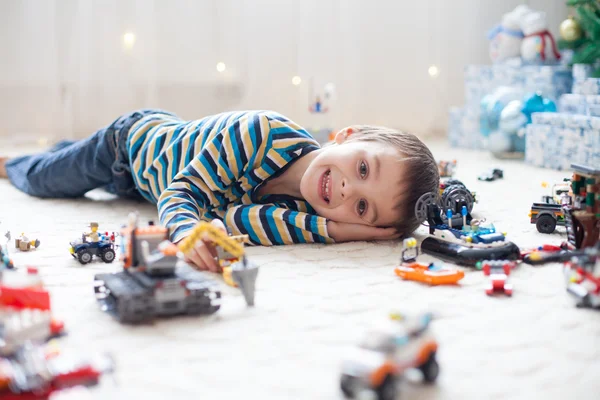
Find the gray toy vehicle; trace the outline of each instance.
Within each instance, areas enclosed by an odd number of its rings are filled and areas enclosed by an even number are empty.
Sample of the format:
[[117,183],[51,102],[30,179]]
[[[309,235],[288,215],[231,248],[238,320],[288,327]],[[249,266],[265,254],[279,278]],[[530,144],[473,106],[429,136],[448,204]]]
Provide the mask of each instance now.
[[193,269],[177,256],[178,250],[177,246],[167,240],[168,229],[151,224],[144,228],[137,228],[137,216],[133,213],[129,218],[129,225],[122,230],[121,239],[127,238],[127,243],[120,246],[124,251],[124,269],[120,272],[95,275],[95,294],[104,311],[113,313],[120,322],[131,323],[143,322],[158,316],[168,316],[182,314],[212,314],[220,308],[221,293],[216,288],[218,283],[208,278],[204,274]]

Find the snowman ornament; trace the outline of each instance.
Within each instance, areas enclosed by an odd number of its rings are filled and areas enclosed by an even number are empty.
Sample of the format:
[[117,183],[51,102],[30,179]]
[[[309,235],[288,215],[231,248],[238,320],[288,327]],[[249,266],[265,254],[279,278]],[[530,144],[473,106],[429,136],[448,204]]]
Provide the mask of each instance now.
[[532,63],[541,62],[541,63],[554,61],[560,59],[560,55],[557,49],[555,41],[552,35],[548,30],[546,16],[544,12],[532,12],[527,14],[522,18],[521,25],[522,32],[525,36],[521,44],[521,56],[523,60]]
[[488,34],[488,38],[491,42],[489,51],[492,62],[496,63],[501,62],[507,59],[517,57],[521,54],[521,44],[524,35],[521,30],[521,21],[524,16],[532,11],[527,5],[520,5],[510,12],[503,15],[501,24],[492,29]]

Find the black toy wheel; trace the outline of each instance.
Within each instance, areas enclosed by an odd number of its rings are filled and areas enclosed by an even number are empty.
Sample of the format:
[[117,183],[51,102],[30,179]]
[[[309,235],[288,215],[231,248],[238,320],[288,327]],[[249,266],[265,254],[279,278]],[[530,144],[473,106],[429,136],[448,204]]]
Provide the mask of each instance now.
[[447,188],[454,185],[459,185],[466,188],[466,187],[463,182],[457,179],[449,179],[441,183],[445,184],[444,185],[446,189]]
[[467,208],[468,214],[473,210],[474,199],[472,193],[461,183],[459,184],[454,184],[445,188],[441,200],[444,210],[453,209],[456,202],[464,203]]
[[103,251],[101,255],[101,259],[106,263],[111,263],[114,261],[115,257],[115,251],[112,249],[107,249]]
[[352,376],[348,375],[342,375],[340,382],[340,388],[345,398],[354,398],[354,390],[355,382],[356,378]]
[[437,378],[439,374],[439,365],[436,359],[436,353],[432,352],[429,356],[426,362],[419,367],[419,369],[423,374],[423,378],[424,382],[429,383],[433,383]]
[[427,220],[427,206],[430,204],[437,204],[438,200],[436,194],[430,192],[422,195],[417,201],[415,205],[415,213],[417,220],[421,223]]
[[81,264],[86,264],[91,262],[93,257],[91,253],[88,250],[84,249],[77,252],[77,256],[78,260]]
[[539,233],[550,234],[554,232],[556,225],[556,221],[552,216],[548,215],[543,215],[538,217],[538,219],[536,223],[536,227]]
[[392,375],[388,375],[380,386],[376,390],[378,400],[395,400],[397,393],[397,380]]

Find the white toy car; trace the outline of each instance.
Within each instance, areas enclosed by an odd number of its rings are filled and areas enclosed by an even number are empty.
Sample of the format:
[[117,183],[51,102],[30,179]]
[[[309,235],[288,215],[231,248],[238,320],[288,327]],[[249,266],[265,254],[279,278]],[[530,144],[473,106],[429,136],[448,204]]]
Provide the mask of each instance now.
[[373,392],[379,400],[391,400],[396,399],[398,380],[408,368],[417,368],[422,372],[424,382],[432,383],[436,380],[439,373],[439,366],[436,360],[437,342],[429,330],[429,324],[432,318],[431,314],[427,313],[417,317],[408,317],[395,313],[381,326],[368,332],[360,345],[351,352],[343,363],[340,386],[345,398],[370,398]]

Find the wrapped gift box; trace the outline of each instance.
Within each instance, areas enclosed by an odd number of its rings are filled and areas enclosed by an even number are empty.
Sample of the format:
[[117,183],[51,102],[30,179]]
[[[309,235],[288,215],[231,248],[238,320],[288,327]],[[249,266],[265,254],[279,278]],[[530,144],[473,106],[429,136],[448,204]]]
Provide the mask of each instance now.
[[531,116],[534,122],[526,127],[526,149],[525,158],[526,162],[537,166],[555,169],[569,169],[571,163],[579,163],[589,165],[600,165],[600,118],[560,113],[535,113]]
[[579,114],[590,116],[598,116],[598,108],[600,105],[600,95],[591,95],[569,94],[563,94],[559,100],[559,111],[564,113]]
[[587,95],[600,95],[600,78],[588,78],[583,80],[575,80],[573,83],[572,93],[576,94]]
[[483,147],[483,138],[479,131],[479,110],[474,111],[463,108],[454,107],[450,109],[448,137],[449,137],[450,145],[454,147],[471,148],[477,149]]

